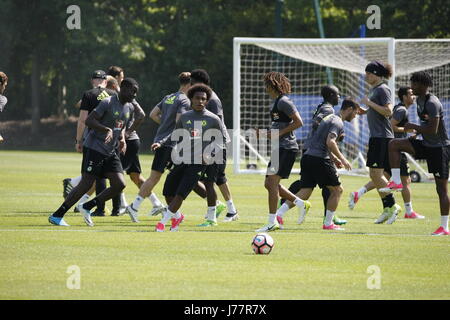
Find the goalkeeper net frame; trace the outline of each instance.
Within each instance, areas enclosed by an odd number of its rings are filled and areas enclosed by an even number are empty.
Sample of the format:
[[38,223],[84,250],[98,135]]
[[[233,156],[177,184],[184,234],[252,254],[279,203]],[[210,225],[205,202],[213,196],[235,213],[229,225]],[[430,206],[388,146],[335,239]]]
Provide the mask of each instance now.
[[[444,107],[447,128],[450,128],[450,39],[409,39],[375,38],[301,39],[267,38],[234,38],[233,47],[233,171],[237,174],[264,174],[270,157],[270,142],[263,136],[255,136],[255,129],[269,129],[271,122],[269,110],[273,102],[265,91],[262,79],[268,71],[278,71],[283,73],[291,80],[292,92],[289,96],[296,106],[304,123],[302,127],[296,130],[295,134],[301,148],[311,128],[311,117],[318,104],[323,100],[320,94],[321,87],[327,84],[333,84],[339,88],[342,99],[350,96],[359,101],[368,94],[369,87],[364,79],[365,67],[370,61],[377,60],[389,63],[393,68],[393,75],[388,83],[392,93],[394,104],[398,103],[397,91],[400,86],[408,86],[410,77],[413,72],[425,70],[433,76],[434,84],[430,91],[440,99]],[[365,165],[369,135],[366,115],[358,117],[350,123],[345,123],[345,138],[339,148],[352,163],[353,171],[338,170],[341,174],[367,175],[368,171]],[[407,155],[411,166],[425,178],[431,177],[425,169],[426,164]],[[418,123],[415,104],[409,108],[409,121]],[[292,172],[297,174],[300,170],[297,160]],[[334,112],[340,109],[337,105]]]

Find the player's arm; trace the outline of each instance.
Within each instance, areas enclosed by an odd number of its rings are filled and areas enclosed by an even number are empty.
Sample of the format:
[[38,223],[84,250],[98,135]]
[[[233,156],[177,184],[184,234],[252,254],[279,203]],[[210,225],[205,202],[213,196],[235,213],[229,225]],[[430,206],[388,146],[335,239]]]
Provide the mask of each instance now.
[[327,137],[326,144],[330,152],[331,153],[338,158],[346,170],[351,170],[351,166],[347,159],[344,156],[339,150],[337,142],[336,143],[337,136],[334,132],[330,132]]
[[94,109],[88,116],[86,119],[85,124],[90,128],[97,131],[98,132],[105,133],[106,135],[105,139],[105,143],[109,143],[112,140],[113,136],[113,130],[110,128],[105,126],[100,123],[101,117],[101,116],[96,110],[98,109]]
[[126,142],[125,133],[125,129],[121,131],[121,134],[119,138],[119,153],[121,153],[125,154],[127,145]]
[[134,117],[134,121],[130,128],[126,131],[131,132],[132,132],[136,130],[141,124],[145,118],[145,113],[139,104],[135,101],[132,102],[132,103],[134,107],[133,115]]
[[186,112],[189,111],[190,107],[190,100],[186,100],[181,102],[178,108],[176,116],[176,121],[177,123],[181,116],[181,115]]
[[406,123],[404,127],[405,129],[410,130],[414,130],[419,134],[437,134],[438,130],[439,123],[440,117],[434,117],[429,119],[428,123],[424,125],[418,125],[411,123]]
[[159,107],[157,106],[155,106],[152,110],[150,114],[150,118],[154,121],[159,124],[161,123],[161,111]]
[[295,111],[290,117],[292,120],[292,122],[287,126],[279,131],[279,136],[282,136],[291,132],[303,126],[303,122],[298,111]]
[[332,153],[329,153],[331,161],[335,164],[338,169],[339,167],[339,169],[343,167],[343,165],[341,161]]
[[390,103],[388,103],[384,105],[379,105],[373,102],[366,97],[364,98],[360,101],[368,107],[371,108],[380,114],[386,117],[388,117],[392,116],[393,109],[393,105]]
[[392,117],[390,121],[394,132],[399,133],[404,133],[411,132],[415,131],[412,129],[407,129],[404,127],[400,127],[397,125],[401,122],[393,118]]
[[86,120],[88,115],[88,111],[86,110],[80,110],[79,117],[77,123],[76,143],[75,147],[78,153],[82,151],[82,140],[84,131],[86,126],[85,123]]
[[[171,140],[171,139],[173,132],[172,133],[163,138],[159,141],[156,142],[151,145],[151,148],[153,151],[159,148],[166,143]],[[176,123],[174,130],[174,131],[182,128],[182,122],[180,118]]]
[[[358,104],[357,114],[359,115],[363,115],[367,113],[369,109],[365,109],[363,108]],[[362,104],[362,101],[361,102]]]

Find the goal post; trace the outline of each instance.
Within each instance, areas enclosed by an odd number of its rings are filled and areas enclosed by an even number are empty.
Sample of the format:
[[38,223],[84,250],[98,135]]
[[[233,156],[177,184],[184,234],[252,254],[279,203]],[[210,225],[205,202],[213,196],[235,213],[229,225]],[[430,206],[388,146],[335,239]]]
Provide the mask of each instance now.
[[[365,67],[372,59],[387,62],[393,66],[394,75],[388,83],[394,98],[399,85],[409,85],[410,74],[415,71],[424,70],[430,71],[440,87],[446,86],[436,91],[432,90],[450,110],[449,99],[450,42],[446,39],[426,40],[415,39],[407,40],[397,40],[393,38],[285,39],[281,38],[233,38],[233,168],[235,173],[265,173],[270,151],[267,140],[249,138],[248,132],[254,129],[268,129],[271,123],[269,111],[272,101],[265,91],[262,78],[266,72],[273,71],[281,71],[291,80],[292,92],[289,96],[296,105],[304,123],[303,127],[294,132],[301,146],[311,129],[311,115],[321,101],[320,90],[328,81],[326,70],[331,70],[333,84],[339,88],[342,98],[350,96],[358,101],[367,94],[370,88],[364,79]],[[345,125],[346,136],[341,146],[344,154],[352,161],[354,169],[349,174],[367,174],[365,163],[369,133],[365,114]],[[410,108],[414,120],[415,107]],[[298,164],[292,172],[299,172]],[[334,109],[339,110],[340,105]]]

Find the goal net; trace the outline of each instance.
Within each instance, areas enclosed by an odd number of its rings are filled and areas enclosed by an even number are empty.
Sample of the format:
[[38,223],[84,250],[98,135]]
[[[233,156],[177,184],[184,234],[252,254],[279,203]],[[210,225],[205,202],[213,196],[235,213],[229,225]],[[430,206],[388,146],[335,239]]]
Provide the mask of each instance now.
[[[431,92],[439,97],[446,113],[446,124],[450,125],[450,40],[398,40],[391,38],[312,39],[234,38],[234,44],[233,151],[234,173],[264,173],[270,156],[270,142],[262,136],[255,137],[255,129],[269,129],[271,124],[269,109],[273,102],[266,92],[262,81],[264,74],[270,71],[278,71],[283,73],[291,80],[292,92],[289,96],[296,106],[305,124],[294,132],[301,148],[311,129],[311,120],[314,110],[323,100],[320,94],[321,86],[331,83],[339,88],[341,95],[341,100],[351,96],[358,101],[368,94],[369,87],[364,78],[364,68],[371,60],[380,60],[391,64],[394,68],[394,75],[388,83],[397,104],[396,90],[401,86],[408,85],[410,76],[414,71],[425,70],[432,74],[434,82]],[[353,170],[349,174],[366,175],[368,171],[365,165],[369,135],[366,115],[358,117],[350,123],[345,122],[345,138],[339,147],[346,157],[352,161]],[[422,164],[414,162],[412,167],[426,177],[427,173]],[[418,123],[415,104],[410,109],[410,121]],[[298,160],[292,172],[300,172]],[[339,111],[340,104],[334,108]]]

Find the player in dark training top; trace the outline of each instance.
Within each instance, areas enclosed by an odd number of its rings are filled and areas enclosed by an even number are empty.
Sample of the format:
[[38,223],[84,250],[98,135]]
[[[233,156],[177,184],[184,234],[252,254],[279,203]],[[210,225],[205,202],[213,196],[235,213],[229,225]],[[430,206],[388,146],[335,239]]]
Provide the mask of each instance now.
[[[415,133],[414,129],[406,130],[403,126],[409,122],[409,108],[415,103],[415,96],[410,87],[400,87],[397,94],[400,101],[393,109],[393,114],[390,120],[394,133],[395,138],[407,138],[407,132]],[[409,219],[422,219],[426,218],[413,210],[411,195],[411,180],[408,165],[408,161],[405,153],[402,152],[400,168],[400,173],[402,184],[403,184],[402,197],[404,201],[405,210],[405,214],[404,218]],[[370,181],[357,191],[350,193],[348,205],[351,210],[355,207],[356,203],[360,200],[363,195],[376,188],[372,181]],[[390,172],[385,172],[385,176],[389,179],[391,174]]]
[[291,85],[288,78],[284,74],[277,72],[270,72],[265,75],[263,80],[267,93],[274,101],[270,111],[272,123],[271,129],[269,133],[269,137],[275,146],[271,146],[272,151],[270,161],[268,166],[264,185],[268,192],[268,202],[269,208],[268,223],[261,228],[256,230],[256,232],[267,232],[279,229],[279,225],[276,219],[277,204],[280,196],[294,203],[299,209],[300,216],[304,216],[309,209],[311,205],[308,201],[304,201],[297,197],[286,188],[280,184],[281,179],[287,179],[289,176],[297,155],[299,148],[293,131],[303,125],[301,117],[292,101],[287,96],[291,91]]
[[[182,114],[188,111],[190,107],[190,102],[186,94],[190,86],[190,72],[182,72],[178,77],[179,87],[178,91],[165,96],[152,110],[149,117],[154,120],[159,126],[154,139],[153,145],[157,144],[161,145],[161,142],[171,135],[175,127],[176,122]],[[138,212],[143,201],[147,198],[151,201],[153,207],[150,212],[150,215],[155,216],[163,212],[164,206],[153,191],[154,187],[158,184],[162,175],[171,163],[171,156],[173,144],[168,143],[154,150],[155,154],[152,164],[150,176],[144,182],[141,186],[138,194],[132,203],[126,209],[133,222],[138,222]]]
[[439,199],[441,220],[441,224],[437,230],[432,233],[434,235],[449,235],[448,221],[450,204],[448,194],[449,163],[450,157],[450,142],[444,119],[444,112],[442,104],[437,97],[429,92],[429,89],[433,84],[431,76],[426,71],[420,71],[412,74],[410,79],[413,92],[417,97],[417,112],[420,119],[420,126],[409,122],[404,125],[405,130],[413,129],[422,136],[423,140],[413,139],[395,139],[389,143],[390,161],[392,169],[392,180],[385,189],[390,192],[395,191],[401,191],[403,187],[400,176],[401,152],[407,152],[417,159],[426,159],[428,167],[428,171],[433,174]]
[[[172,141],[179,141],[174,147],[172,159],[175,166],[166,178],[163,191],[168,207],[164,209],[162,219],[156,226],[156,232],[163,232],[165,229],[165,224],[172,219],[171,227],[171,231],[177,231],[179,224],[183,221],[184,217],[179,211],[182,204],[198,182],[209,166],[222,162],[223,158],[222,153],[225,135],[225,128],[220,118],[205,108],[212,95],[212,90],[207,86],[202,84],[198,84],[191,87],[187,94],[191,102],[191,110],[182,114],[176,124],[175,129],[172,134],[154,145],[152,148],[157,149]],[[216,207],[217,195],[215,197],[210,197],[211,193],[207,189],[208,197],[208,206]],[[213,187],[213,183],[209,183],[209,188]]]
[[[115,91],[106,88],[106,73],[102,70],[96,70],[92,75],[91,80],[91,84],[93,88],[84,92],[83,96],[80,102],[80,106],[79,117],[77,123],[77,127],[75,143],[75,148],[77,152],[81,153],[83,148],[83,142],[89,131],[85,124],[85,121],[88,116],[98,105],[105,98],[116,95]],[[65,199],[68,194],[81,180],[81,176],[74,178],[67,178],[63,180],[63,195]],[[96,180],[94,187],[97,194],[101,193],[106,187],[106,180],[100,178]],[[93,215],[104,216],[105,207],[104,204],[101,204]],[[92,189],[80,198],[80,203],[85,203],[93,192],[93,189]],[[76,206],[76,211],[78,210]]]
[[[331,114],[334,114],[334,106],[338,105],[340,96],[338,87],[332,85],[326,85],[321,88],[321,95],[324,101],[317,106],[312,117],[311,130],[303,146],[302,155],[306,153],[308,147],[311,139],[323,118],[324,118]],[[281,198],[280,207],[277,211],[277,220],[281,229],[284,223],[282,216],[289,210],[289,206],[282,206],[285,200]],[[326,204],[330,195],[330,192],[328,188],[322,188],[322,195],[324,207],[324,218],[326,214]],[[288,190],[295,194],[299,192],[301,188],[300,179],[291,184]],[[335,214],[333,217],[333,222],[337,225],[342,225],[347,223],[347,220],[341,219]],[[332,161],[334,157],[331,153]]]
[[[344,136],[344,125],[343,121],[351,122],[357,114],[358,110],[358,105],[354,100],[347,98],[342,103],[340,111],[338,115],[331,114],[323,119],[311,138],[309,147],[303,156],[301,162],[301,176],[300,183],[302,187],[296,195],[302,199],[309,199],[313,191],[316,186],[329,189],[330,193],[326,203],[326,214],[323,223],[323,230],[343,230],[341,227],[333,223],[333,217],[337,208],[343,191],[335,165],[331,159],[332,153],[338,167],[343,167],[347,170],[351,170],[351,165],[339,150],[337,142],[343,140]],[[287,200],[283,206],[293,207],[293,204]]]
[[[208,211],[216,210],[216,219],[225,208],[229,209],[223,221],[228,222],[235,221],[239,217],[233,201],[230,189],[225,173],[227,158],[226,149],[231,140],[227,131],[226,133],[225,140],[226,142],[224,146],[223,153],[224,158],[222,163],[217,165],[217,169],[218,171],[214,182],[218,187],[223,197],[226,202],[226,206],[218,200],[215,210],[209,206]],[[212,94],[206,107],[208,111],[212,112],[220,118],[226,130],[226,128],[222,103],[213,89]],[[192,85],[201,83],[210,87],[210,75],[203,69],[196,69],[191,71],[191,83]],[[217,225],[217,223],[211,220],[207,218],[208,212],[205,217],[206,221],[198,226],[203,227],[208,227]]]
[[125,187],[125,182],[123,174],[123,170],[119,156],[117,152],[124,152],[126,147],[124,132],[131,115],[134,111],[132,102],[135,98],[139,89],[138,84],[133,78],[125,78],[122,83],[119,95],[112,96],[101,101],[99,105],[90,113],[85,122],[90,129],[83,143],[82,178],[80,182],[67,196],[64,202],[49,218],[50,223],[61,226],[69,226],[63,219],[66,212],[87,192],[94,182],[96,178],[108,178],[110,182],[110,187],[106,189],[93,199],[83,204],[78,204],[78,209],[83,215],[84,220],[88,226],[94,226],[90,210],[121,192]]
[[385,172],[390,173],[388,144],[394,137],[394,133],[389,119],[392,115],[393,105],[391,91],[384,80],[389,79],[392,75],[392,67],[388,64],[377,61],[372,61],[365,67],[366,79],[367,83],[371,86],[368,97],[364,97],[361,101],[368,109],[359,108],[359,113],[363,114],[367,113],[367,118],[370,134],[366,166],[369,166],[369,174],[372,181],[379,192],[383,207],[383,212],[374,223],[379,224],[383,223],[392,224],[396,220],[401,207],[395,203],[395,199],[392,194],[383,192],[378,189],[387,187],[388,181],[385,176]]
[[[140,138],[136,131],[145,118],[145,113],[139,103],[134,99],[132,103],[134,107],[134,111],[131,115],[131,119],[128,123],[125,133],[125,139],[127,147],[125,153],[120,153],[120,159],[124,170],[135,185],[139,188],[143,184],[145,180],[141,174],[142,173],[139,156],[140,144]],[[115,66],[108,67],[107,83],[116,88],[116,92],[120,92],[120,85],[124,78],[124,71],[121,67]],[[111,214],[112,216],[116,216],[124,214],[126,209],[127,204],[124,192],[121,192],[120,195],[113,197],[112,202],[113,206]],[[135,128],[132,131],[131,128]]]

